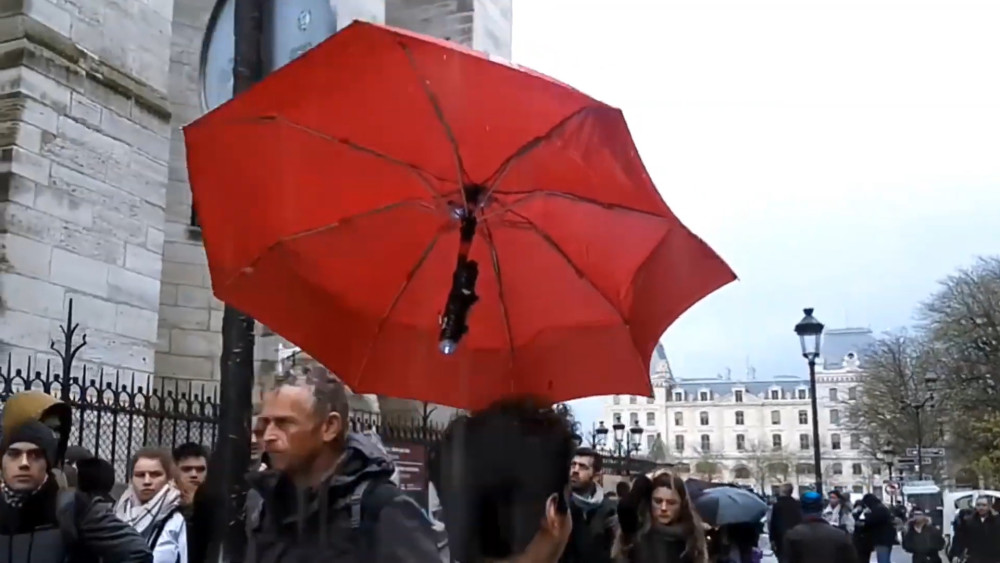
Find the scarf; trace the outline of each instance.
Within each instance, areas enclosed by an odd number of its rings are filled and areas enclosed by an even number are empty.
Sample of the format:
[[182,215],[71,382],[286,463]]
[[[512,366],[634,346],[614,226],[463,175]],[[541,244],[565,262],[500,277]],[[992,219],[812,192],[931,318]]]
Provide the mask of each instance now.
[[0,491],[5,502],[11,507],[17,509],[21,508],[28,499],[37,492],[42,489],[47,481],[48,475],[40,486],[35,489],[29,490],[15,490],[9,487],[6,482],[0,480]]
[[133,487],[129,487],[125,490],[115,506],[115,515],[121,520],[128,524],[147,539],[157,525],[174,512],[181,502],[181,494],[174,484],[168,482],[154,497],[144,504],[138,500]]
[[593,491],[588,494],[584,493],[572,492],[571,501],[576,504],[585,514],[600,507],[604,500],[604,493],[602,488],[595,483],[593,486]]

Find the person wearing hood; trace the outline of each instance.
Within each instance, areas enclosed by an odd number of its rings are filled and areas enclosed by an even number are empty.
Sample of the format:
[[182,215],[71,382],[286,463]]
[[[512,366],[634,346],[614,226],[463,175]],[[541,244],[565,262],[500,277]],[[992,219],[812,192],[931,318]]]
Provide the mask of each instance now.
[[891,511],[873,494],[869,493],[864,495],[861,501],[863,509],[855,527],[855,532],[860,535],[860,540],[864,546],[871,546],[876,556],[877,563],[891,563],[891,555],[892,547],[896,542],[897,534]]
[[141,537],[131,528],[115,516],[108,504],[94,501],[85,493],[60,489],[53,476],[60,440],[50,427],[36,420],[28,420],[17,426],[6,428],[2,445],[2,480],[0,490],[0,561],[23,563],[49,563],[105,561],[119,563],[150,563],[153,555]]
[[843,530],[832,525],[823,515],[824,506],[822,494],[814,491],[809,491],[802,494],[800,499],[802,521],[787,532],[783,538],[782,563],[859,563],[857,553],[849,535]]
[[931,518],[924,513],[921,508],[914,508],[910,520],[906,526],[906,530],[903,536],[902,545],[903,550],[912,554],[912,563],[942,563],[940,553],[945,547],[945,541],[941,531],[931,522]]
[[342,381],[322,367],[295,366],[275,379],[275,385],[264,394],[261,411],[255,429],[272,463],[271,470],[250,475],[250,484],[262,497],[260,510],[248,516],[249,535],[247,561],[258,563],[299,563],[303,561],[337,561],[341,563],[441,563],[441,557],[430,526],[420,507],[391,481],[395,468],[385,454],[366,437],[349,431],[347,391]]
[[50,470],[57,483],[63,488],[68,488],[69,484],[63,471],[63,467],[66,457],[72,422],[72,411],[69,405],[47,393],[37,390],[28,390],[13,394],[5,403],[0,427],[4,436],[14,429],[31,420],[39,421],[57,434],[57,444],[53,464]]
[[573,521],[573,528],[570,539],[562,559],[562,563],[608,563],[612,562],[611,551],[618,533],[617,504],[606,496],[602,487],[596,482],[602,468],[602,456],[591,448],[579,448],[574,454],[570,467],[570,484],[572,492],[570,499],[570,509]]

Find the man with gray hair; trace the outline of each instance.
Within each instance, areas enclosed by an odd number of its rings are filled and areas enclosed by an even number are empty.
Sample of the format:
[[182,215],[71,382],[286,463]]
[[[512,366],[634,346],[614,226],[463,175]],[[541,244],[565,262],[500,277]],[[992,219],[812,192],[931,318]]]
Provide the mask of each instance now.
[[292,368],[277,378],[273,387],[264,394],[262,407],[254,429],[270,461],[269,470],[250,476],[251,484],[264,500],[260,508],[247,516],[250,532],[248,562],[299,563],[303,561],[328,561],[367,563],[439,563],[441,558],[432,530],[420,507],[390,481],[395,469],[385,452],[364,435],[350,431],[348,393],[342,381],[324,368],[299,365]]

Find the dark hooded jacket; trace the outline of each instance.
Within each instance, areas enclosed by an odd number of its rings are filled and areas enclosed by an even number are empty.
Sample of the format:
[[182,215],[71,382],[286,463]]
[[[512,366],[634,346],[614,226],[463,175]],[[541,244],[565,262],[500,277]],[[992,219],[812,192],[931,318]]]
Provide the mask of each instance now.
[[[85,493],[61,490],[50,469],[47,478],[40,488],[29,493],[16,493],[5,486],[0,497],[0,561],[22,563],[89,563],[101,560],[118,563],[144,563],[152,560],[152,555],[144,540],[130,527],[115,516],[109,505],[96,503]],[[34,420],[29,420],[6,433],[0,449],[5,452],[10,445],[17,442],[29,442],[44,450],[47,463],[50,467],[57,451],[57,439],[50,427]]]
[[17,393],[8,398],[4,406],[1,427],[3,436],[8,435],[12,430],[19,427],[25,422],[32,420],[41,421],[57,432],[58,444],[54,466],[50,468],[56,481],[64,488],[68,485],[66,477],[62,470],[70,436],[72,420],[72,410],[70,406],[56,398],[42,391],[36,390],[30,390]]
[[[348,438],[344,457],[337,470],[318,487],[308,491],[299,491],[286,476],[270,471],[250,475],[251,485],[263,501],[260,513],[249,517],[250,536],[246,561],[254,563],[300,563],[304,561],[336,561],[340,563],[440,563],[441,557],[428,519],[411,499],[390,482],[395,468],[382,450],[363,435],[351,433]],[[364,499],[371,495],[385,500],[377,503],[360,501],[362,523],[356,521],[353,500],[363,483]],[[377,513],[363,512],[377,506]]]
[[574,493],[571,498],[570,508],[573,522],[573,527],[568,544],[560,561],[564,563],[610,563],[612,559],[611,553],[618,530],[617,503],[606,497],[602,488],[595,483],[593,493],[589,496],[582,496]]

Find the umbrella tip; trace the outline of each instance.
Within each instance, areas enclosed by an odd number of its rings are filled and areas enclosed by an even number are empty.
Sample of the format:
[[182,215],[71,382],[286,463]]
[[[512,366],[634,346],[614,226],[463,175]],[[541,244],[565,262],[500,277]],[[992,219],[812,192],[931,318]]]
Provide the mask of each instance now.
[[457,342],[449,339],[444,339],[439,342],[439,349],[442,354],[446,355],[450,355],[454,354],[458,347]]

